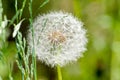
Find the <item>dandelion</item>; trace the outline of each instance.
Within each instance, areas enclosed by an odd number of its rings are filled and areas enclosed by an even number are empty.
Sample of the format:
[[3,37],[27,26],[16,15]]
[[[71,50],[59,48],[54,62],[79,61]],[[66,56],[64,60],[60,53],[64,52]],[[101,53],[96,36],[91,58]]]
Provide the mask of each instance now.
[[[52,12],[50,13],[38,16],[33,23],[34,34],[35,48],[36,54],[39,60],[43,62],[52,67],[54,67],[58,65],[61,67],[67,64],[72,62],[77,61],[77,59],[83,56],[83,52],[87,51],[86,50],[86,46],[87,40],[86,35],[86,31],[83,27],[83,23],[73,16],[72,15],[72,14],[61,12]],[[28,43],[28,47],[32,48],[32,35],[31,37],[32,32],[30,30],[28,33],[28,39],[27,37]]]

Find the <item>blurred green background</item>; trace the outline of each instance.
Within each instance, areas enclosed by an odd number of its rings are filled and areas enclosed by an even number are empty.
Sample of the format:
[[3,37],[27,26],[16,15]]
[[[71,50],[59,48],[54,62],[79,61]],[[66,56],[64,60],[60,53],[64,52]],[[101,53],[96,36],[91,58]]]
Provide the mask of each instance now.
[[[62,68],[63,80],[120,80],[120,0],[50,0],[48,4],[38,10],[37,9],[41,3],[42,4],[45,0],[33,0],[33,11],[34,17],[35,17],[40,14],[47,13],[51,11],[59,11],[59,10],[72,13],[77,17],[84,22],[84,26],[87,30],[87,35],[89,42],[87,48],[88,50],[84,53],[84,57],[79,59],[76,63],[66,65],[66,66]],[[8,76],[10,63],[14,65],[10,67],[13,68],[12,73],[13,78],[14,76],[14,80],[21,80],[21,75],[19,70],[15,62],[16,54],[16,49],[14,40],[11,36],[13,29],[11,26],[10,28],[6,28],[4,36],[0,34],[0,51],[1,51],[5,54],[7,65],[4,61],[0,61],[0,75],[3,79],[4,80],[9,80],[9,74]],[[37,66],[38,80],[55,80],[56,76],[56,72],[55,69],[49,67],[39,61],[37,61]],[[4,12],[4,14],[6,14],[8,19],[11,19],[15,14],[15,8],[14,6],[15,0],[2,0]],[[28,3],[27,3],[22,17],[27,19],[23,24],[21,28],[22,29],[20,29],[24,36],[29,24],[28,17],[29,19]],[[18,8],[21,7],[23,0],[18,0]],[[3,36],[6,39],[2,40]]]

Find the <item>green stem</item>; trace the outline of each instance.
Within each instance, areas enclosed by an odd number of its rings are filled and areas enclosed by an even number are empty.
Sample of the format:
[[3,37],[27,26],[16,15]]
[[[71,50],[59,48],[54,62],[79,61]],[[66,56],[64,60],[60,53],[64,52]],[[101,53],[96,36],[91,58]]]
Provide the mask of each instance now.
[[62,80],[62,76],[61,69],[59,65],[57,65],[57,74],[58,80]]
[[21,18],[23,13],[23,9],[24,9],[26,4],[26,0],[24,0],[22,6],[22,8],[20,10],[20,14],[19,18],[21,21]]
[[35,50],[32,56],[33,60],[32,62],[34,70],[33,72],[34,74],[33,73],[34,77],[34,80],[37,80],[37,74],[36,67],[37,69],[36,63],[36,59]]
[[37,80],[37,73],[36,68],[37,70],[36,61],[36,57],[35,50],[35,46],[34,41],[35,43],[34,38],[34,34],[33,23],[33,19],[32,8],[32,4],[33,0],[30,0],[29,5],[30,19],[29,18],[30,23],[30,27],[32,30],[31,29],[32,33],[32,41],[33,47],[32,54],[33,52],[32,56],[32,60],[33,68],[33,72],[34,80]]
[[13,80],[12,73],[13,64],[12,63],[8,63],[7,61],[7,65],[9,66],[9,80]]

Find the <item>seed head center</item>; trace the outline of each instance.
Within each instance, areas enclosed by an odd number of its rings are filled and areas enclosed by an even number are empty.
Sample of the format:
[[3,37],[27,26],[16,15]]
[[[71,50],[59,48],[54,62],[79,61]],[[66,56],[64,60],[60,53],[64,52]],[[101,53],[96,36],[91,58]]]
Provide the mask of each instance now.
[[53,31],[55,32],[51,32],[49,35],[49,39],[51,42],[52,43],[59,44],[57,43],[62,43],[66,41],[66,38],[64,34],[58,31]]

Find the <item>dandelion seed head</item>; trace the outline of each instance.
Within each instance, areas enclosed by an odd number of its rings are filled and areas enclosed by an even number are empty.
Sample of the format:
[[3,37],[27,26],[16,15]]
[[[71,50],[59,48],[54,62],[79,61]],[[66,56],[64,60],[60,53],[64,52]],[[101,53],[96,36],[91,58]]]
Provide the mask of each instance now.
[[[34,33],[35,49],[36,54],[39,60],[43,62],[52,67],[57,66],[55,65],[60,65],[61,67],[67,64],[72,62],[77,61],[77,59],[83,56],[83,52],[87,51],[86,50],[86,46],[87,40],[86,35],[86,31],[83,27],[83,23],[73,16],[72,15],[72,14],[61,12],[52,12],[50,13],[38,16],[34,21],[33,24]],[[31,37],[32,32],[30,31],[29,30],[28,37],[28,45],[31,49],[33,47],[32,44],[32,35]]]
[[50,40],[52,44],[57,44],[62,43],[66,40],[65,36],[60,32],[58,31],[54,31],[50,33],[49,34],[49,39],[47,40]]

